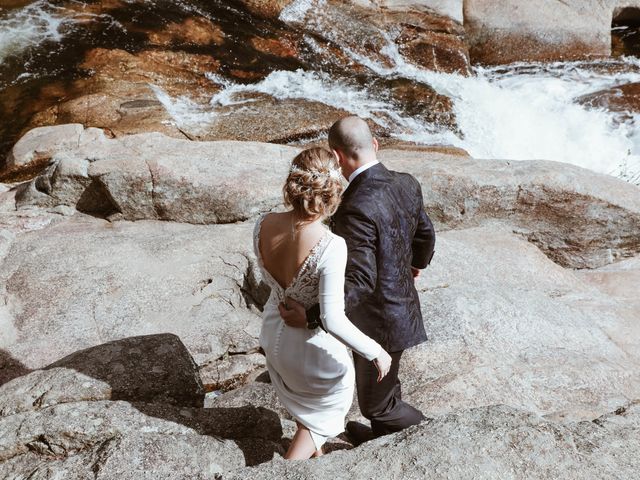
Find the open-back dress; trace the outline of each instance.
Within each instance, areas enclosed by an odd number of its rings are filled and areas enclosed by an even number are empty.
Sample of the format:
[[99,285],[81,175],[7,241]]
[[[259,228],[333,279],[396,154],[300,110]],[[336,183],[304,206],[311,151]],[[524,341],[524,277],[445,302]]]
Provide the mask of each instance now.
[[[344,431],[344,422],[353,400],[355,376],[353,362],[347,346],[368,360],[373,360],[380,354],[381,346],[354,326],[347,318],[344,311],[344,288],[347,248],[344,240],[327,229],[319,241],[312,249],[289,285],[284,288],[278,283],[264,266],[260,250],[260,232],[263,216],[257,222],[254,232],[254,249],[264,280],[271,288],[270,296],[264,307],[260,343],[266,354],[267,366],[273,385],[282,404],[297,421],[309,429],[315,445],[318,450],[329,437],[334,437]],[[279,313],[278,306],[287,296],[308,308],[319,302],[322,322],[327,331],[317,328],[313,330],[290,327],[284,323]]]

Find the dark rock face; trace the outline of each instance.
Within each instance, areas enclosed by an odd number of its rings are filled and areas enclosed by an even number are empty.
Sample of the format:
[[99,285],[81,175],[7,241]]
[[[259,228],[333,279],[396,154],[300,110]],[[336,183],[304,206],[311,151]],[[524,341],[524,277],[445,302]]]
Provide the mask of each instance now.
[[207,478],[243,466],[269,460],[281,447],[282,426],[277,414],[260,408],[202,408],[204,394],[195,363],[177,336],[161,334],[126,338],[80,351],[49,366],[13,380],[0,387],[0,474],[5,478],[19,478],[27,474],[34,478],[47,478],[51,475],[63,475],[68,478],[132,478],[139,475],[152,475],[156,478]]
[[600,108],[621,113],[620,121],[626,120],[630,118],[631,114],[640,112],[640,83],[631,83],[613,87],[613,88],[592,93],[578,98],[577,102],[592,108]]
[[195,362],[177,335],[159,334],[140,337],[132,337],[107,343],[76,352],[51,364],[47,368],[59,368],[71,369],[106,383],[111,387],[110,399],[115,400],[140,401],[147,403],[160,403],[199,407],[203,406],[205,392]]

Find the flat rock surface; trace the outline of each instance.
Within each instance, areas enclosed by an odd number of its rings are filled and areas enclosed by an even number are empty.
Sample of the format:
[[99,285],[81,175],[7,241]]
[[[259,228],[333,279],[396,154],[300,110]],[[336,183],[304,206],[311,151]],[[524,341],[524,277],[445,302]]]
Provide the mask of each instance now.
[[11,340],[3,335],[1,349],[28,368],[39,368],[81,349],[130,336],[170,332],[179,336],[199,364],[219,358],[227,352],[243,352],[256,347],[261,318],[247,307],[245,280],[249,264],[252,226],[194,226],[185,224],[154,222],[123,222],[111,223],[87,217],[62,221],[48,228],[25,233],[13,243],[1,267],[3,320],[14,331]]

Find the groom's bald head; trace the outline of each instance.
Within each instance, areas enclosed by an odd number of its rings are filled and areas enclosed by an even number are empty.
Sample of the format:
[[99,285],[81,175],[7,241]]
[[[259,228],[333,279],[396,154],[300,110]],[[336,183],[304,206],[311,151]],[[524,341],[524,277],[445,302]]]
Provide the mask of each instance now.
[[328,139],[330,147],[341,152],[345,155],[355,160],[362,160],[376,153],[376,148],[374,145],[374,139],[366,122],[357,116],[350,116],[341,119],[334,123],[330,129]]

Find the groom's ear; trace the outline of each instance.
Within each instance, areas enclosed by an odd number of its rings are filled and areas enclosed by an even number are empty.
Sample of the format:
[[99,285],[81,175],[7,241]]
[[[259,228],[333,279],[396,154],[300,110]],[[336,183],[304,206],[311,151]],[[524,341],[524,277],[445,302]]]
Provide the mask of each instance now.
[[335,149],[331,149],[331,150],[335,157],[338,162],[339,165],[343,164],[342,163],[342,159],[339,151]]
[[375,152],[377,153],[379,149],[379,144],[376,138],[374,137],[372,140],[373,145],[374,149]]

